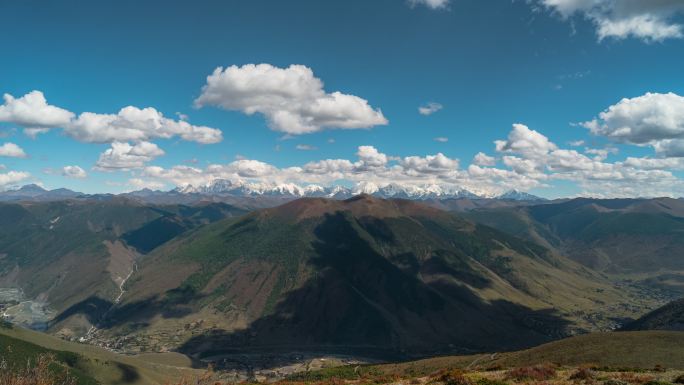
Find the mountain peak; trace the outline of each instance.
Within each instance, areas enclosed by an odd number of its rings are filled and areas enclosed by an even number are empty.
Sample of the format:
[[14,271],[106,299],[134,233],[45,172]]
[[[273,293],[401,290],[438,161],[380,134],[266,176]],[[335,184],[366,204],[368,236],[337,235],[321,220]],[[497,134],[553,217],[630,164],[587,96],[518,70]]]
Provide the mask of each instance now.
[[344,200],[325,198],[301,198],[270,209],[264,210],[264,215],[297,222],[305,219],[321,217],[338,212],[349,212],[356,217],[374,217],[381,218],[411,216],[442,216],[447,215],[443,211],[415,201],[400,199],[384,199],[368,194],[360,194]]
[[16,190],[16,191],[27,192],[47,192],[47,190],[40,186],[36,184],[28,184],[23,186]]
[[510,200],[523,201],[542,201],[546,199],[528,193],[526,192],[515,189],[512,189],[496,197],[498,199]]

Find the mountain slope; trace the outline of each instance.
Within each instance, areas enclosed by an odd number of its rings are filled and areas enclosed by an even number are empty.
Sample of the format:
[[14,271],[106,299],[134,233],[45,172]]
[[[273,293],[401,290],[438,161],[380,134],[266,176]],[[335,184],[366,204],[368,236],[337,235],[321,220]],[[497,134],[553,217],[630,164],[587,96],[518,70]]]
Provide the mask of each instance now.
[[[47,325],[50,318],[91,297],[97,297],[112,301],[121,295],[121,287],[135,268],[136,260],[141,253],[146,253],[183,232],[245,211],[226,204],[207,204],[192,206],[147,206],[125,199],[114,199],[107,201],[75,201],[0,203],[0,309],[4,302],[23,302],[8,311],[12,319],[23,324],[37,328],[51,327],[54,331],[62,331],[65,336],[82,335],[90,326],[90,320],[79,317],[61,317]],[[176,227],[166,226],[165,222],[181,224]]]
[[509,349],[555,339],[579,329],[606,328],[613,322],[606,318],[598,322],[581,317],[584,310],[605,308],[606,312],[620,313],[604,307],[605,302],[625,302],[625,294],[610,286],[603,278],[541,247],[416,202],[359,196],[345,201],[309,198],[208,225],[163,245],[140,262],[139,271],[130,279],[123,300],[100,324],[97,340],[118,346],[118,341],[136,341],[134,349],[169,349],[186,340],[180,350],[192,354],[207,355],[246,350],[269,351],[300,349],[389,355],[422,354],[450,351]]
[[370,367],[388,375],[428,375],[441,370],[458,368],[463,369],[511,368],[532,366],[547,363],[553,363],[564,366],[583,366],[592,365],[605,369],[634,369],[651,370],[655,367],[684,370],[684,349],[680,349],[684,342],[684,332],[643,331],[641,332],[624,332],[596,333],[568,338],[520,351],[495,354],[438,357],[402,363],[378,365]]
[[57,361],[69,369],[71,375],[77,378],[77,385],[149,385],[168,384],[183,378],[191,378],[199,375],[203,372],[191,368],[191,362],[188,358],[176,353],[155,354],[134,356],[119,355],[103,349],[89,345],[70,342],[42,333],[17,327],[0,327],[0,361],[5,360],[9,366],[25,366],[28,359],[35,361],[36,357],[46,353],[54,355]]
[[684,299],[680,299],[669,303],[649,313],[625,326],[623,330],[659,330],[684,331]]
[[548,203],[522,207],[485,209],[472,211],[467,214],[469,218],[508,233],[554,248],[560,252],[589,267],[610,273],[646,273],[661,270],[684,270],[684,201],[664,198],[651,200],[629,199],[599,200],[582,198],[567,201]]

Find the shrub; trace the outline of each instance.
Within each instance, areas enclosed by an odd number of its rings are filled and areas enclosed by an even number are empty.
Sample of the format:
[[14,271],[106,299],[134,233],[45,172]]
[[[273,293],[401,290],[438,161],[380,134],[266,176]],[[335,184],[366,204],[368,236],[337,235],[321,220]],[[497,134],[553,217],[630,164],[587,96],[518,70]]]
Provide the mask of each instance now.
[[0,384],[7,385],[76,385],[76,379],[70,376],[67,371],[62,368],[60,364],[55,361],[55,356],[48,354],[39,356],[34,366],[31,362],[27,362],[26,367],[18,368],[12,368],[4,361],[0,361]]
[[555,377],[556,373],[556,369],[554,366],[547,364],[543,365],[537,365],[533,366],[521,367],[509,370],[506,374],[506,378],[515,380],[520,381],[527,380],[544,381],[549,380]]
[[446,385],[473,385],[472,381],[463,375],[463,372],[459,370],[446,370],[438,372],[436,375],[433,375],[437,381],[441,382]]
[[579,368],[568,378],[571,380],[576,380],[580,381],[585,380],[590,380],[595,378],[595,375],[594,371],[589,368]]
[[609,379],[605,381],[604,380],[603,385],[628,385],[628,383],[624,381],[616,379]]
[[481,377],[483,378],[478,378],[475,382],[476,385],[508,385],[508,383],[502,380],[485,378],[486,377]]
[[644,384],[655,380],[651,375],[645,375],[639,374],[632,372],[624,372],[619,374],[619,379],[629,383],[636,384]]

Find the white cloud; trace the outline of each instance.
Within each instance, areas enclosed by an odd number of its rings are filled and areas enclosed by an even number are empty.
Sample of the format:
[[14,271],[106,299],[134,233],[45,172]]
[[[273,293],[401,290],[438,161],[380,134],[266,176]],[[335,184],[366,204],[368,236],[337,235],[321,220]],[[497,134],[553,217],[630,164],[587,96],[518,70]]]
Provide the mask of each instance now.
[[303,186],[311,184],[325,185],[338,184],[341,180],[356,185],[358,191],[373,191],[379,187],[396,184],[418,191],[438,191],[466,189],[479,194],[494,195],[515,188],[523,191],[553,186],[559,181],[570,182],[585,195],[609,197],[662,196],[684,196],[684,182],[672,172],[676,170],[684,170],[684,158],[628,158],[624,161],[606,162],[607,156],[617,151],[611,147],[595,149],[586,147],[582,153],[574,149],[560,148],[546,136],[522,124],[514,124],[505,140],[495,141],[495,148],[500,155],[501,166],[497,167],[497,158],[479,152],[467,168],[461,169],[458,160],[444,154],[403,156],[389,155],[372,146],[359,146],[355,159],[324,159],[297,166],[279,167],[253,159],[241,159],[225,164],[212,164],[203,168],[180,165],[169,168],[146,167],[139,176],[142,180],[171,184],[200,186],[217,179],[227,179],[237,184],[254,183],[262,186],[293,185]]
[[104,114],[89,112],[83,112],[77,117],[72,112],[48,104],[42,92],[38,91],[33,91],[19,98],[15,98],[8,94],[4,94],[5,104],[0,105],[0,122],[8,122],[16,124],[24,128],[24,132],[29,136],[33,137],[46,132],[53,128],[62,128],[66,134],[79,141],[94,143],[105,143],[130,141],[134,142],[147,141],[158,138],[168,139],[177,136],[184,140],[207,144],[216,143],[222,141],[222,132],[214,128],[193,125],[185,121],[186,116],[181,116],[181,120],[175,120],[164,117],[162,113],[151,107],[141,109],[136,107],[130,106],[123,108],[116,114]]
[[654,147],[658,155],[665,157],[684,157],[684,139],[677,139],[675,140],[664,140],[658,141],[654,143]]
[[257,113],[263,114],[267,119],[270,127],[274,130],[294,135],[316,132],[325,129],[361,129],[388,124],[387,120],[379,109],[373,109],[366,100],[356,96],[337,92],[328,93],[324,91],[322,81],[315,77],[311,69],[302,65],[292,65],[287,68],[280,68],[267,64],[249,64],[242,66],[219,67],[209,76],[200,96],[195,101],[196,107],[216,106],[229,110],[241,111],[249,115]]
[[303,151],[313,151],[319,149],[316,147],[311,145],[303,144],[297,144],[295,148],[298,150]]
[[4,94],[4,104],[0,106],[0,122],[6,122],[18,125],[35,132],[54,127],[62,127],[68,124],[74,115],[72,112],[48,104],[44,95],[42,92],[35,90],[19,98],[16,98],[9,94]]
[[621,163],[625,166],[636,169],[651,170],[684,170],[684,157],[674,158],[645,158],[629,157]]
[[472,163],[479,166],[495,166],[496,164],[496,158],[489,156],[482,152],[480,152],[474,156],[473,161]]
[[203,126],[194,126],[183,120],[176,121],[164,117],[162,113],[151,107],[140,109],[131,105],[122,109],[116,114],[101,114],[89,112],[84,112],[65,127],[65,132],[76,140],[93,143],[106,143],[131,141],[135,142],[146,141],[157,138],[162,138],[166,139],[178,136],[185,140],[206,144],[216,143],[222,141],[222,134],[220,130]]
[[0,188],[6,188],[6,187],[20,182],[30,178],[30,174],[26,172],[10,171],[6,173],[0,173]]
[[161,190],[166,187],[165,183],[157,181],[148,180],[140,178],[132,178],[128,180],[127,185],[131,186],[135,190],[149,189],[152,190]]
[[434,102],[430,102],[418,108],[418,112],[422,115],[426,116],[431,115],[443,109],[443,105],[439,103]]
[[428,155],[424,157],[414,156],[406,157],[399,161],[399,165],[403,167],[403,171],[411,175],[431,174],[435,173],[439,174],[456,170],[459,166],[458,160],[449,158],[441,153],[434,155]]
[[630,37],[641,39],[645,41],[660,41],[671,38],[684,38],[684,31],[683,26],[675,21],[675,17],[684,11],[684,3],[680,0],[575,0],[538,0],[544,6],[557,12],[564,18],[569,18],[575,15],[580,15],[589,20],[595,25],[599,41],[607,38],[624,39]]
[[383,167],[388,163],[388,159],[387,155],[378,151],[375,147],[371,146],[359,146],[358,149],[357,154],[359,161],[357,168],[365,170]]
[[444,9],[448,8],[448,7],[450,0],[408,0],[409,5],[413,6],[422,5],[427,7],[431,9]]
[[614,147],[608,147],[606,148],[599,149],[589,148],[585,148],[584,153],[586,154],[593,155],[595,160],[603,161],[603,160],[607,159],[609,155],[613,154],[613,155],[618,153],[618,149]]
[[616,104],[609,107],[599,114],[598,118],[582,124],[595,135],[604,136],[625,143],[653,146],[660,155],[667,156],[684,156],[682,145],[684,138],[684,97],[671,93],[664,94],[654,93],[646,93],[645,95],[633,98],[625,98]]
[[449,139],[446,137],[438,137],[434,138],[434,141],[442,143],[444,143],[448,142]]
[[164,155],[164,151],[159,148],[156,144],[148,142],[142,142],[132,145],[125,142],[113,142],[110,148],[105,151],[100,155],[95,168],[102,171],[127,170],[144,167],[146,163],[151,161],[157,157]]
[[[235,173],[238,177],[251,178],[271,176],[276,173],[277,169],[273,166],[264,162],[246,159],[241,159],[231,163],[230,166],[227,170],[223,170],[219,168],[215,168],[216,171],[226,171]],[[213,166],[209,166],[210,170]]]
[[8,141],[7,143],[0,145],[0,156],[7,157],[26,158],[27,156],[23,149],[17,145]]
[[87,177],[87,174],[85,170],[78,166],[74,165],[75,166],[67,166],[63,167],[62,172],[63,177],[78,179],[83,179]]
[[509,134],[507,140],[495,140],[496,150],[500,152],[520,153],[530,157],[536,157],[545,155],[550,151],[554,150],[558,147],[554,143],[550,142],[547,137],[534,130],[529,129],[528,127],[522,124],[517,123],[513,125],[513,129]]

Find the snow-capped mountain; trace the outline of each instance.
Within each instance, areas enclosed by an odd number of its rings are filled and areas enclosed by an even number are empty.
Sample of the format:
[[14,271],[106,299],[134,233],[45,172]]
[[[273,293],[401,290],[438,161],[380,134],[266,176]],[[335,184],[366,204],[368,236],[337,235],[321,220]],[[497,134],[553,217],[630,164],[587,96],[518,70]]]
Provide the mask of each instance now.
[[188,185],[179,187],[173,192],[186,194],[243,196],[256,197],[260,196],[279,197],[324,197],[338,199],[345,199],[358,194],[367,194],[383,198],[397,198],[423,200],[428,199],[441,199],[458,198],[481,199],[487,198],[526,201],[535,201],[543,199],[522,191],[512,190],[498,196],[479,195],[465,189],[449,186],[442,186],[434,184],[420,186],[392,183],[381,186],[371,182],[362,182],[351,188],[338,185],[327,187],[313,184],[304,186],[300,186],[292,183],[276,184],[255,183],[217,179],[207,184],[195,187]]
[[544,199],[528,193],[514,189],[507,192],[496,197],[498,199],[506,200],[527,201],[542,201],[546,199]]

